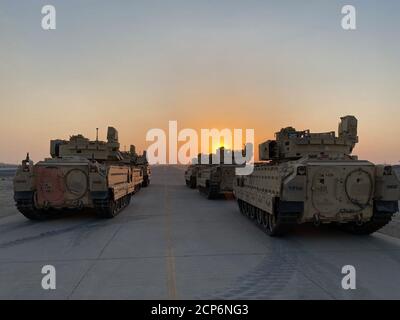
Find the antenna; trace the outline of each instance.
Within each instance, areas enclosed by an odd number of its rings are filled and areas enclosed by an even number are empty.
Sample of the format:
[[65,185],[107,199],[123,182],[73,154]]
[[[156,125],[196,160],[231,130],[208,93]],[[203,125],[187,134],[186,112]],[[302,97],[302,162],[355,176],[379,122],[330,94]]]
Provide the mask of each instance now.
[[96,128],[96,142],[98,142],[98,128]]

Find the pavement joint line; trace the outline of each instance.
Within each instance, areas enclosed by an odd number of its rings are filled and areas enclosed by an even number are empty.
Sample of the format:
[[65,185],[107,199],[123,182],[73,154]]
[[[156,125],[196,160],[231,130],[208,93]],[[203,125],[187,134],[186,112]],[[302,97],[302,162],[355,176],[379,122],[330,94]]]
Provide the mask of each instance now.
[[99,226],[107,226],[103,223],[95,223],[87,224],[87,222],[80,222],[82,223],[77,223],[67,227],[63,228],[52,229],[35,234],[0,243],[0,248],[7,248],[12,247],[23,244],[29,241],[35,241],[43,239],[45,237],[55,237],[61,234],[72,232],[77,229],[84,228],[89,228]]
[[[161,258],[164,259],[168,257],[168,255],[156,255],[154,256],[147,256],[125,257],[119,257],[87,258],[65,259],[54,259],[26,260],[0,260],[0,264],[25,263],[33,263],[50,262],[48,261],[57,262],[67,262],[90,261],[95,261],[124,260],[147,259],[157,259]],[[268,254],[268,251],[263,253],[227,253],[205,254],[190,254],[174,255],[175,258],[188,258],[205,257],[242,256],[263,256]],[[312,251],[315,253],[343,253],[360,252],[360,250],[332,250],[328,251]],[[381,252],[381,249],[370,249],[368,250],[362,250],[362,252]],[[294,253],[294,252],[298,253],[298,250],[284,250],[285,254]],[[395,252],[400,251],[400,249],[396,249],[388,250],[386,248],[385,252]]]
[[306,279],[312,283],[317,287],[319,288],[333,300],[336,300],[336,298],[331,292],[326,289],[321,285],[317,282],[309,277],[303,270],[296,265],[284,258],[281,254],[282,253],[277,253],[280,259],[286,263],[291,266],[298,272],[303,275]]
[[[300,273],[302,275],[315,286],[317,287],[330,297],[331,299],[336,300],[335,296],[334,296],[328,291],[318,283],[307,276],[298,266],[291,262],[286,259],[285,258],[279,250],[279,249],[274,252],[280,260],[293,267],[293,269]],[[338,250],[335,252],[348,252],[348,250]],[[302,246],[301,245],[298,241],[293,241],[298,245]],[[264,245],[266,249],[270,249],[264,243],[263,241],[263,245]],[[298,252],[299,249],[295,249],[297,250],[292,250],[292,252]],[[286,251],[283,253],[291,253],[287,251]],[[257,237],[257,240],[261,238]],[[302,251],[302,249],[299,250]],[[377,251],[375,250],[374,250],[372,251]]]
[[[327,289],[326,289],[320,284],[315,280],[311,279],[303,270],[303,268],[301,268],[301,264],[299,267],[292,262],[288,260],[283,256],[282,256],[281,252],[278,252],[279,257],[289,265],[291,265],[295,270],[301,274],[312,283],[319,288],[333,300],[337,300],[333,293],[332,293]],[[303,252],[305,254],[310,254],[305,250],[304,250],[303,246],[299,241],[295,239],[290,239],[291,242],[296,244],[297,246],[296,252],[299,253]],[[340,252],[349,252],[346,250],[342,251],[337,251]],[[313,252],[314,256],[319,252]],[[367,250],[363,251],[366,252]]]
[[120,224],[122,225],[119,225],[115,232],[113,234],[103,247],[96,259],[91,260],[92,262],[91,264],[83,274],[82,276],[77,283],[73,288],[69,295],[67,296],[67,300],[71,299],[72,296],[78,288],[82,282],[93,268],[99,260],[101,257],[101,256],[105,250],[111,242],[115,237],[122,227],[124,225]]
[[[334,300],[336,299],[334,296],[319,284],[308,277],[303,271],[298,268],[298,266],[292,263],[286,259],[285,258],[279,250],[273,253],[276,254],[279,259],[285,263],[293,267],[293,269],[300,273],[302,275],[315,286],[322,290],[322,291]],[[336,251],[339,252],[349,252],[346,250],[342,250],[344,251]],[[269,249],[267,245],[266,247],[263,241],[263,245],[267,248],[265,249]],[[297,252],[297,250],[293,250],[293,252]],[[259,237],[257,237],[257,240],[261,238]],[[285,251],[285,253],[288,253],[288,251]]]
[[[10,261],[0,261],[1,264],[26,263],[35,263],[50,262],[48,261],[55,262],[69,262],[92,261],[109,261],[116,260],[114,261],[125,260],[148,259],[166,259],[169,255],[161,255],[159,256],[148,256],[126,257],[120,257],[116,258],[112,257],[106,258],[108,257],[100,258],[87,258],[65,259],[52,259],[30,260],[26,260],[16,261],[18,260]],[[191,258],[214,257],[228,257],[257,256],[265,256],[269,253],[233,253],[211,254],[198,254],[178,255],[174,255],[175,258]]]

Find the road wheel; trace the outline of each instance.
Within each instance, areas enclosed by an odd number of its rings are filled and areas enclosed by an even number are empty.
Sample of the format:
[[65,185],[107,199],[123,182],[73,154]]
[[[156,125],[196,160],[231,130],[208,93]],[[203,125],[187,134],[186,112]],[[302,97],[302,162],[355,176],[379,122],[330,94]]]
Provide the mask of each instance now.
[[244,202],[242,200],[238,199],[238,204],[240,211],[242,215],[246,215],[245,214]]
[[110,200],[110,211],[111,215],[110,217],[112,218],[116,216],[119,210],[118,201],[119,200],[113,201],[115,200]]
[[143,187],[147,187],[150,183],[148,178],[144,178],[141,185]]
[[98,217],[103,218],[109,219],[113,218],[118,214],[120,210],[118,205],[118,201],[119,200],[115,201],[112,199],[108,199],[105,203],[101,202],[95,209],[96,213]]
[[284,229],[282,224],[280,223],[275,214],[270,214],[268,213],[267,215],[268,225],[266,229],[267,234],[271,236],[272,237],[278,236],[282,236],[284,232]]
[[256,208],[250,204],[249,203],[249,207],[250,211],[249,216],[251,220],[255,220],[256,218]]
[[258,225],[262,226],[263,222],[263,214],[261,210],[257,209],[256,210],[257,221]]
[[244,201],[242,200],[238,200],[240,210],[242,215],[246,215],[245,210]]
[[249,219],[250,215],[249,204],[246,202],[244,202],[244,210],[245,214]]
[[262,225],[263,229],[267,232],[268,227],[269,229],[268,220],[268,214],[266,212],[262,212]]

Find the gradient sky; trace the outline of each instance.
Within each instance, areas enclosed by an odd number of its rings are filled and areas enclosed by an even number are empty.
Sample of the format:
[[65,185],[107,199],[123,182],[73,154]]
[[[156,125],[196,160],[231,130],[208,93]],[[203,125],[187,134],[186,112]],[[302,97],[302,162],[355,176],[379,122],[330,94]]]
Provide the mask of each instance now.
[[[139,151],[146,147],[145,136],[149,128],[166,128],[169,120],[177,120],[180,128],[255,128],[256,144],[272,137],[274,132],[285,126],[322,131],[336,130],[340,115],[354,114],[359,120],[360,142],[354,153],[373,162],[399,163],[400,157],[400,89],[400,45],[399,41],[400,19],[400,1],[378,1],[294,0],[290,1],[244,0],[213,0],[73,1],[28,1],[0,0],[0,162],[17,163],[29,152],[35,162],[49,155],[49,139],[67,138],[72,134],[81,133],[93,139],[96,127],[100,127],[100,138],[105,138],[107,125],[114,125],[119,131],[121,145],[136,144]],[[357,8],[357,31],[344,31],[341,27],[341,6],[352,3]],[[52,3],[57,9],[57,31],[41,30],[41,6]]]

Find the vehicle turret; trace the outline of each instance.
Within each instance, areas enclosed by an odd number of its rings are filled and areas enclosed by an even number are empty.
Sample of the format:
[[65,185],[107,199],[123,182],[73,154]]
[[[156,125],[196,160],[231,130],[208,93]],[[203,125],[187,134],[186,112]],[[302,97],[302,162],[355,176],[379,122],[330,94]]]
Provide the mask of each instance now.
[[341,118],[338,130],[338,136],[336,136],[334,131],[319,133],[311,133],[310,130],[298,131],[292,127],[285,127],[275,134],[275,140],[269,140],[259,145],[259,154],[260,160],[284,161],[291,160],[295,160],[304,157],[319,159],[356,159],[351,153],[355,145],[358,141],[357,130],[357,119],[353,116],[346,116]]
[[58,139],[50,141],[50,154],[52,158],[57,158],[77,156],[83,158],[96,160],[101,162],[104,161],[118,161],[123,159],[120,150],[120,145],[118,141],[118,131],[112,127],[108,127],[107,134],[107,142],[98,140],[92,141],[80,134],[71,136],[69,140],[62,140]]

